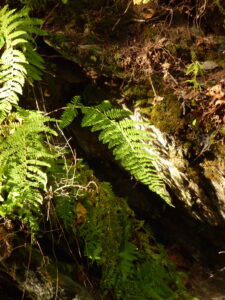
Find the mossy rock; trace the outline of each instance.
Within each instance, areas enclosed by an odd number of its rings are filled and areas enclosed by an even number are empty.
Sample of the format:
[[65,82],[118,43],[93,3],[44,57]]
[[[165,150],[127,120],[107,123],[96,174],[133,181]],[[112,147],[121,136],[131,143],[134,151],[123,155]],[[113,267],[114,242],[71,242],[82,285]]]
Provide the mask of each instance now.
[[181,103],[177,100],[176,96],[172,94],[169,94],[165,96],[163,101],[153,106],[150,113],[150,119],[151,123],[152,123],[162,131],[170,134],[177,135],[181,132],[185,125],[185,120],[182,115],[182,110]]

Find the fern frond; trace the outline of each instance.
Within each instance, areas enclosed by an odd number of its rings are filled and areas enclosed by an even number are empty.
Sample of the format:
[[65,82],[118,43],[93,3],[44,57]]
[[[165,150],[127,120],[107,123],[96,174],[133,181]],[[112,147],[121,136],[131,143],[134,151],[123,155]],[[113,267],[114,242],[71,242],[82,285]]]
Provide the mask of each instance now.
[[151,153],[153,147],[150,142],[152,141],[152,134],[141,128],[145,125],[148,125],[145,122],[135,121],[129,118],[131,116],[131,112],[123,109],[113,108],[109,101],[104,101],[99,105],[90,107],[84,106],[80,103],[80,97],[75,98],[68,105],[61,118],[61,128],[67,127],[78,114],[77,109],[80,108],[83,114],[82,124],[83,128],[91,126],[91,132],[100,131],[99,139],[103,144],[108,144],[108,148],[112,150],[115,159],[120,161],[123,167],[129,171],[135,178],[149,187],[149,189],[156,193],[165,200],[168,204],[172,205],[170,199],[163,182],[153,164],[157,157]]
[[129,242],[126,242],[123,249],[120,251],[119,256],[120,260],[119,261],[119,267],[121,271],[122,275],[122,280],[124,281],[126,280],[128,276],[132,274],[133,263],[134,261],[137,257],[137,250],[135,245]]
[[28,17],[28,9],[23,9],[17,12],[15,9],[9,10],[7,5],[0,10],[0,33],[1,39],[4,43],[4,50],[0,58],[0,109],[2,117],[10,112],[13,105],[18,104],[19,99],[17,94],[22,94],[22,90],[26,76],[31,82],[34,80],[40,80],[41,76],[41,71],[44,67],[42,58],[34,52],[35,44],[32,34],[44,35],[46,33],[36,27],[42,24],[40,20]]
[[40,213],[40,209],[43,199],[43,193],[46,189],[47,181],[48,181],[46,171],[50,166],[49,160],[54,158],[55,156],[44,143],[45,135],[46,133],[57,134],[44,123],[52,120],[43,116],[40,112],[20,110],[15,119],[19,120],[18,126],[14,126],[14,131],[10,134],[1,140],[0,149],[0,163],[1,167],[0,176],[0,197],[3,202],[0,208],[0,215],[3,216],[8,215],[13,216],[13,215],[25,220],[30,226],[32,230],[37,230],[37,223],[36,216]]
[[80,108],[82,104],[81,104],[79,96],[75,96],[70,103],[67,104],[66,108],[61,117],[60,124],[60,128],[62,128],[62,129],[70,125],[71,123],[77,115],[78,113],[77,108]]
[[123,240],[122,242],[120,251],[118,257],[119,255],[119,264],[118,266],[122,275],[122,281],[126,281],[128,277],[132,278],[134,274],[134,262],[137,258],[137,248],[133,243],[129,242],[131,231],[132,225],[131,227],[131,222],[126,214],[122,213],[122,221],[124,230],[123,235]]
[[145,123],[141,122],[136,122],[126,117],[131,114],[130,113],[121,109],[113,109],[109,103],[104,101],[102,104],[94,107],[81,107],[81,110],[84,115],[82,122],[82,126],[92,126],[92,131],[102,131],[99,135],[99,140],[106,144],[108,143],[113,152],[116,160],[120,160],[122,165],[126,169],[138,180],[145,184],[153,191],[160,195],[167,203],[171,204],[170,199],[165,189],[164,184],[154,167],[153,162],[158,158],[147,151],[148,148],[152,149],[151,145],[144,142],[153,140],[151,134],[138,128]]

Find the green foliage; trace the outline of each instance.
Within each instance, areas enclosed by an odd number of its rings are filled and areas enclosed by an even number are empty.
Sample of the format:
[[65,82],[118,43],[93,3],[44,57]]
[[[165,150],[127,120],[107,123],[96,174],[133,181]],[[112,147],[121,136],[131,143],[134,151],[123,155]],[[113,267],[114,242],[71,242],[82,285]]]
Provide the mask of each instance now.
[[[55,157],[55,156],[44,142],[45,138],[45,134],[56,134],[53,130],[44,124],[52,119],[43,116],[40,112],[20,110],[15,115],[14,122],[10,121],[8,125],[10,115],[1,126],[4,133],[0,138],[0,199],[2,203],[0,207],[0,216],[8,216],[21,219],[24,223],[28,223],[33,231],[37,230],[37,216],[40,216],[40,210],[43,200],[43,193],[46,192],[47,178],[46,169],[50,167],[49,160]],[[8,135],[5,136],[9,125]]]
[[123,215],[123,221],[122,223],[124,224],[123,237],[122,243],[120,248],[119,257],[119,262],[118,269],[121,269],[122,281],[126,281],[128,277],[132,274],[133,277],[134,273],[134,267],[133,263],[137,258],[137,248],[133,243],[129,242],[131,231],[131,223],[129,220],[127,215]]
[[72,102],[68,103],[66,108],[63,113],[61,117],[60,124],[60,128],[62,128],[62,129],[69,126],[77,115],[78,115],[78,110],[76,109],[82,106],[82,103],[80,102],[80,98],[79,96],[75,96],[71,101]]
[[192,74],[192,78],[191,79],[186,81],[187,82],[192,84],[194,88],[199,89],[201,89],[201,85],[197,80],[197,76],[201,75],[202,76],[203,74],[201,66],[201,65],[197,60],[195,61],[189,65],[185,74],[188,75]]
[[84,253],[93,263],[96,262],[98,266],[102,266],[102,277],[101,282],[102,288],[106,291],[115,290],[116,285],[122,283],[119,281],[125,280],[133,267],[133,262],[136,257],[136,246],[129,242],[131,225],[127,217],[132,215],[131,211],[128,207],[125,200],[114,196],[111,187],[108,183],[99,183],[97,191],[89,197],[87,197],[85,202],[88,213],[85,222],[79,229],[80,235],[84,238],[85,244],[85,249]]
[[38,19],[28,17],[28,10],[26,9],[16,12],[15,9],[8,10],[8,6],[4,6],[0,11],[0,45],[1,49],[0,66],[0,112],[1,114],[0,119],[1,119],[12,110],[12,105],[18,105],[18,95],[21,95],[25,80],[27,77],[31,82],[41,79],[41,71],[44,67],[43,60],[34,50],[36,46],[34,38],[31,36],[34,34],[43,35],[46,33],[36,27],[42,23],[42,21]]
[[76,159],[74,154],[73,159],[68,159],[68,154],[72,155],[67,148],[67,150],[59,146],[56,150],[58,154],[57,160],[52,160],[48,175],[48,182],[51,187],[54,198],[54,202],[57,215],[62,222],[67,231],[76,231],[75,224],[76,215],[75,208],[78,201],[84,197],[87,193],[87,188],[92,180],[91,179],[93,176],[92,171],[85,165],[81,159]]
[[[82,161],[72,160],[72,164],[68,160],[68,153],[62,153],[61,156],[65,155],[65,159],[53,162],[52,168],[49,171],[49,183],[52,187],[53,199],[56,206],[57,217],[64,222],[67,232],[76,232],[76,236],[83,240],[83,252],[90,262],[89,267],[90,273],[93,266],[95,273],[97,266],[100,285],[104,299],[128,300],[132,299],[141,300],[163,300],[168,299],[173,300],[188,300],[193,299],[187,295],[186,291],[181,279],[182,275],[177,272],[174,264],[170,262],[163,247],[155,241],[150,230],[145,226],[143,221],[139,221],[134,218],[134,213],[128,206],[126,199],[115,196],[109,183],[103,182],[99,182],[94,176],[92,172]],[[80,204],[83,209],[81,220],[77,208]]]
[[157,158],[155,155],[151,154],[152,146],[147,143],[152,140],[151,134],[140,127],[146,124],[143,122],[138,122],[130,119],[131,114],[129,111],[121,109],[113,108],[109,101],[105,101],[96,106],[88,107],[81,104],[78,97],[75,97],[70,104],[67,105],[67,108],[64,113],[61,120],[61,127],[63,128],[69,124],[77,114],[77,110],[79,107],[84,115],[82,122],[82,126],[85,127],[92,126],[91,131],[102,131],[99,135],[99,140],[108,145],[109,148],[112,149],[115,159],[120,161],[123,167],[131,173],[135,178],[148,186],[150,190],[154,191],[164,199],[167,203],[171,204],[170,199],[166,191],[163,183],[153,165],[153,163]]
[[221,3],[220,0],[215,0],[215,2],[219,9],[222,14],[225,15],[225,9]]
[[125,199],[116,197],[108,183],[98,183],[98,189],[87,194],[82,203],[84,204],[87,210],[87,215],[84,223],[78,227],[78,232],[84,240],[85,246],[84,254],[88,257],[92,264],[97,264],[102,270],[100,281],[106,299],[128,300],[132,299],[141,300],[193,299],[187,295],[181,279],[181,274],[178,273],[174,264],[170,262],[163,247],[155,241],[149,229],[145,227],[143,221],[136,220]]
[[111,258],[107,262],[108,266],[115,263],[115,256],[117,256],[121,242],[123,230],[121,224],[118,223],[118,216],[120,213],[120,204],[119,206],[120,199],[115,197],[108,183],[102,183],[98,185],[98,190],[95,190],[93,194],[87,197],[86,203],[86,207],[88,211],[88,215],[85,223],[81,226],[80,231],[81,236],[83,236],[85,241],[85,255],[91,259],[92,261],[96,261],[100,264],[106,263],[105,256],[109,256]]
[[[215,0],[215,2],[219,9],[222,15],[223,14],[225,17],[225,7],[221,4],[220,0]],[[225,19],[224,22],[225,23]],[[224,25],[225,28],[225,24]]]
[[[90,261],[89,269],[98,267],[98,271],[101,289],[105,299],[130,300],[130,299],[143,300],[153,300],[157,299],[161,300],[170,299],[170,300],[193,299],[187,295],[181,279],[182,275],[177,272],[174,264],[170,262],[163,247],[155,241],[150,230],[144,226],[144,222],[136,220],[132,211],[128,206],[126,199],[120,198],[115,196],[109,183],[103,182],[99,182],[83,162],[77,161],[69,170],[70,164],[61,161],[61,166],[56,160],[57,167],[50,170],[49,183],[53,188],[52,192],[57,214],[64,224],[66,228],[67,232],[76,231],[77,236],[81,238],[84,242],[84,254]],[[84,209],[82,221],[78,220],[78,212],[76,208],[80,203]],[[59,178],[63,178],[61,183],[59,185]]]
[[[56,154],[51,153],[49,146],[46,145],[45,140],[47,134],[54,135],[54,131],[44,124],[52,120],[42,115],[40,111],[29,111],[18,108],[19,95],[23,93],[23,88],[26,77],[30,82],[41,79],[41,70],[44,69],[42,58],[34,51],[36,47],[35,41],[33,37],[34,34],[43,35],[46,33],[37,27],[43,22],[38,19],[28,17],[28,9],[23,9],[17,12],[15,9],[9,10],[7,5],[0,10],[0,46],[1,50],[0,65],[0,161],[1,168],[0,171],[0,199],[2,203],[0,207],[0,215],[22,220],[24,223],[28,224],[33,231],[37,231],[38,225],[37,217],[40,217],[40,211],[43,200],[43,196],[47,189],[47,176],[46,171],[50,166],[49,162]],[[11,112],[13,106],[17,108],[17,112]]]

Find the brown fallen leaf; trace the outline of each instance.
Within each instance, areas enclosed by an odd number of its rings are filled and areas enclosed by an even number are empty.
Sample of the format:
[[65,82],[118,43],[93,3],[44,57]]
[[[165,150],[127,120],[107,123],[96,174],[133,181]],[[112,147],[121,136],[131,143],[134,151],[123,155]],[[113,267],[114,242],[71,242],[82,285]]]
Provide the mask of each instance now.
[[76,218],[77,224],[81,224],[85,222],[85,219],[87,214],[87,210],[79,201],[78,204],[77,203],[75,211],[76,215]]
[[215,99],[220,99],[224,98],[225,95],[222,89],[222,85],[220,84],[218,84],[212,87],[207,89],[207,91],[206,95],[214,98]]

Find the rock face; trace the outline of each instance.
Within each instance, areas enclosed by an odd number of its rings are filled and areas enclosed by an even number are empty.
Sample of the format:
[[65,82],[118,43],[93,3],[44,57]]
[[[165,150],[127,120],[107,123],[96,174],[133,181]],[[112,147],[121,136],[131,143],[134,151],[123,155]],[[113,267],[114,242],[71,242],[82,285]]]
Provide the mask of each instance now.
[[223,155],[218,149],[207,152],[207,156],[203,154],[191,160],[187,149],[172,136],[164,133],[152,125],[151,129],[155,137],[155,150],[156,154],[159,158],[156,164],[156,166],[167,185],[172,197],[174,196],[182,202],[191,215],[198,219],[209,223],[213,225],[220,225],[224,224],[225,218],[225,183],[224,179],[225,171],[225,164],[223,159]]
[[[1,280],[0,289],[0,298],[10,300],[14,299],[37,300],[49,300],[53,299],[64,300],[74,300],[78,299],[83,300],[92,300],[94,299],[86,288],[75,279],[75,273],[80,266],[75,263],[68,263],[62,260],[60,261],[51,258],[51,253],[45,254],[39,249],[26,247],[26,242],[23,235],[19,237],[12,233],[13,228],[7,231],[1,225],[1,234],[6,234],[10,235],[10,240],[6,240],[7,236],[1,236],[6,239],[1,241],[7,243],[9,248],[7,253],[8,257],[1,257],[1,267],[0,276]],[[44,245],[48,247],[49,240],[47,238]],[[29,266],[26,264],[29,260]],[[62,267],[62,271],[58,269]]]

